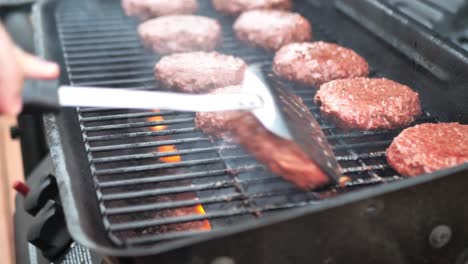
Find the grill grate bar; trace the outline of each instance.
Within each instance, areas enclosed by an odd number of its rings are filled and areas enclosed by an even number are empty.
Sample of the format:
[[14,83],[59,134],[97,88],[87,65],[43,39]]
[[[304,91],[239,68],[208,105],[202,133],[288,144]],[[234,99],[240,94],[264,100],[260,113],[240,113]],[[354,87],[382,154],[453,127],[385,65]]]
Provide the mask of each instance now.
[[91,59],[86,59],[76,60],[72,62],[68,63],[70,67],[82,66],[97,65],[109,64],[120,63],[130,63],[146,61],[151,62],[147,60],[149,56],[143,55],[139,56],[125,56],[114,58]]
[[235,182],[233,181],[219,181],[203,184],[191,185],[179,187],[161,188],[150,190],[135,191],[131,192],[120,193],[102,194],[102,201],[108,201],[128,199],[143,198],[147,197],[164,195],[193,192],[206,190],[226,188],[234,186]]
[[73,79],[73,81],[83,80],[94,79],[111,78],[128,77],[138,75],[148,75],[152,73],[152,70],[146,69],[144,70],[138,70],[121,72],[105,73],[95,73],[85,74],[75,75],[71,75],[71,79]]
[[[133,160],[149,159],[180,155],[180,156],[185,155],[200,153],[207,152],[215,152],[222,147],[209,147],[205,148],[196,148],[188,150],[183,150],[168,152],[153,152],[142,154],[125,155],[113,157],[97,158],[90,161],[96,164],[102,163],[117,162]],[[238,147],[234,146],[231,146],[223,148],[229,148],[233,149]]]
[[[176,163],[166,163],[150,165],[145,165],[129,167],[123,167],[112,169],[95,170],[97,176],[129,173],[159,170],[173,168],[177,168],[184,167],[186,168],[194,166],[207,164],[212,163],[221,162],[224,160],[220,158],[211,158],[209,159],[203,159],[192,161],[184,161]],[[238,159],[251,157],[247,155],[240,155],[238,156],[229,157],[229,159]]]
[[[183,133],[196,132],[200,130],[196,127],[190,127],[192,128],[172,129],[157,131],[140,132],[128,133],[117,134],[101,136],[92,136],[87,138],[88,141],[104,141],[122,139],[134,138],[141,137],[145,137],[160,136],[178,134]],[[375,133],[365,133],[363,134],[357,133],[353,134],[342,134],[330,135],[326,137],[330,140],[349,138],[361,138],[367,136],[379,135],[379,133],[373,134]],[[336,146],[336,150],[341,150],[346,149],[346,146]],[[377,145],[381,144],[385,145],[386,140],[382,142],[377,142]],[[156,114],[152,115],[148,113],[149,116],[156,116]],[[370,142],[368,146],[374,146]],[[367,147],[367,145],[362,146],[356,146],[359,147]],[[85,120],[86,123],[89,120]],[[115,119],[120,119],[119,117]]]
[[216,203],[225,203],[233,201],[245,199],[245,197],[241,194],[236,193],[232,194],[214,197],[204,198],[200,199],[186,200],[166,202],[161,203],[140,205],[134,206],[130,206],[115,208],[110,208],[105,212],[109,215],[115,215],[135,213],[139,212],[154,211],[162,210],[173,209],[184,207],[194,206],[200,204],[204,204],[204,205]]
[[338,156],[335,158],[339,161],[355,161],[361,159],[378,158],[387,156],[385,151],[379,151],[377,152],[366,153],[360,154],[356,154],[354,153],[350,155],[346,156]]
[[130,179],[131,180],[116,180],[103,182],[99,182],[98,184],[100,188],[108,188],[126,186],[139,185],[153,183],[157,183],[174,181],[195,179],[199,179],[207,177],[211,177],[220,176],[228,174],[237,174],[243,172],[265,169],[262,165],[252,165],[250,166],[244,166],[241,168],[235,170],[227,169],[213,170],[197,172],[193,172],[180,174],[166,175],[150,177]]
[[130,79],[128,78],[120,79],[116,79],[104,81],[103,81],[81,82],[80,85],[85,86],[99,86],[106,87],[116,85],[140,84],[143,83],[150,83],[154,82],[154,78],[152,77],[146,77],[144,78],[134,78]]
[[345,168],[342,170],[344,175],[345,174],[350,173],[354,173],[358,172],[359,173],[368,171],[383,170],[389,168],[389,166],[385,164],[373,165],[365,165],[365,163],[363,163],[364,165],[356,167],[351,167]]
[[64,42],[69,42],[75,40],[92,39],[101,38],[110,39],[131,36],[135,36],[135,33],[129,30],[130,28],[124,31],[120,31],[112,32],[114,31],[96,32],[89,32],[85,34],[75,34],[77,35],[72,34],[68,34],[68,35],[63,37]]
[[128,49],[123,51],[119,50],[93,51],[95,52],[81,52],[77,54],[73,54],[69,53],[65,56],[71,59],[82,59],[97,58],[101,57],[118,56],[131,56],[144,54],[141,50],[135,49]]
[[355,138],[360,138],[368,136],[385,135],[393,135],[397,133],[398,132],[392,131],[364,131],[360,132],[354,132],[343,134],[335,134],[329,135],[326,137],[330,140],[342,139]]
[[383,182],[389,183],[390,182],[396,181],[401,179],[401,176],[397,175],[392,175],[394,176],[388,176],[384,178],[380,178],[376,177],[365,179],[358,179],[354,181],[348,182],[346,184],[343,188],[347,189],[349,188],[353,188],[373,185],[380,184]]
[[[87,9],[89,8],[84,9],[78,5],[74,7],[70,6],[72,10],[82,12],[88,16],[86,18],[82,16],[80,17],[76,17],[76,13],[64,10],[55,16],[65,23],[71,21],[75,23],[83,22],[87,23],[92,22],[100,22],[100,23],[108,21],[113,18],[120,20],[122,20],[123,12],[117,12],[118,9],[109,10],[105,9],[101,9],[97,10],[93,9]],[[96,18],[93,16],[91,21],[91,15],[97,12],[100,16]]]
[[[77,66],[70,69],[70,73],[76,74],[90,72],[96,72],[109,71],[128,70],[129,66],[125,64],[121,65],[117,64],[118,65],[110,65],[88,66]],[[149,61],[144,61],[142,62],[136,62],[132,64],[132,69],[137,69],[141,67],[151,67],[153,63]]]
[[94,147],[89,147],[88,150],[90,152],[95,152],[110,151],[126,149],[141,148],[148,148],[169,145],[175,145],[189,143],[195,143],[200,142],[209,141],[209,138],[205,137],[198,137],[194,138],[190,138],[170,140],[165,140],[153,142],[134,143],[114,145]]
[[128,36],[119,36],[115,38],[109,39],[98,39],[100,38],[90,39],[77,40],[69,41],[61,41],[64,43],[65,47],[71,47],[82,46],[89,45],[87,46],[94,45],[113,44],[119,42],[132,42],[139,41],[135,35],[132,35]]
[[[164,225],[175,224],[205,220],[212,220],[217,218],[221,218],[230,217],[248,214],[256,214],[259,212],[255,210],[243,209],[235,209],[223,211],[208,213],[204,215],[193,215],[177,217],[173,217],[161,219],[153,220],[139,221],[123,223],[115,224],[111,224],[109,228],[112,231],[121,231],[133,229],[137,229],[146,228]],[[301,207],[309,205],[316,204],[318,201],[306,201],[304,202],[292,203],[288,203],[280,205],[272,205],[261,207],[259,207],[259,211],[265,212],[269,211],[278,210],[284,210],[284,209]]]
[[131,113],[125,114],[107,115],[103,115],[91,117],[83,117],[82,120],[84,122],[107,121],[112,120],[126,119],[135,118],[141,118],[159,116],[167,116],[177,114],[181,114],[181,112],[169,111],[152,111],[150,112],[145,112]]
[[335,151],[353,149],[365,148],[369,147],[386,146],[390,144],[393,141],[391,140],[384,140],[380,141],[368,142],[361,143],[347,144],[332,146],[332,149]]
[[[131,43],[115,43],[111,45],[105,45],[85,46],[79,46],[67,47],[67,52],[70,53],[91,52],[93,52],[103,50],[110,50],[131,49],[137,49],[142,47],[139,43],[133,43],[129,42]],[[132,67],[134,66],[133,64]]]
[[[108,17],[104,16],[100,16],[99,18],[94,18],[91,20],[86,21],[80,20],[76,20],[74,21],[70,19],[64,20],[60,19],[61,21],[61,29],[80,28],[88,28],[98,26],[103,26],[116,27],[120,26],[126,23],[123,23],[122,18],[113,17],[113,16]],[[72,15],[73,16],[77,14]]]
[[77,35],[93,33],[100,32],[116,32],[129,31],[133,31],[133,25],[119,24],[121,25],[115,26],[98,26],[91,28],[85,27],[87,28],[70,29],[62,30],[61,32],[65,35]]
[[127,123],[123,124],[109,125],[96,126],[88,127],[84,128],[83,130],[87,132],[96,131],[105,131],[109,130],[126,129],[134,128],[149,127],[178,124],[190,122],[193,122],[194,118],[181,118],[177,119],[167,120],[161,121],[147,122]]
[[[86,139],[90,142],[95,142],[115,140],[119,140],[135,138],[161,136],[181,134],[184,133],[199,132],[199,129],[195,127],[189,127],[191,128],[172,129],[157,131],[140,132],[126,133],[109,135],[99,136],[91,136]],[[133,145],[137,148],[141,147],[138,145]],[[128,147],[128,145],[124,145],[122,146]],[[141,146],[145,148],[145,145]],[[148,141],[147,143],[152,143]],[[133,146],[129,148],[134,148]],[[112,150],[117,150],[116,148]]]

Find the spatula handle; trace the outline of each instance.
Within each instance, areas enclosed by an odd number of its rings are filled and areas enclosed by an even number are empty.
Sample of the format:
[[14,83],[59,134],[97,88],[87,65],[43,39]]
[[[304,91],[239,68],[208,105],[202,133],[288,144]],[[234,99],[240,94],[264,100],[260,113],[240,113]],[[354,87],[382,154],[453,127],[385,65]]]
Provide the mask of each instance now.
[[24,108],[23,112],[55,112],[60,110],[59,97],[58,97],[56,81],[45,81],[27,80],[25,83],[22,94]]
[[59,101],[62,106],[97,107],[104,107],[130,109],[155,109],[194,112],[213,112],[218,111],[251,110],[263,106],[263,101],[258,96],[251,94],[189,94],[166,92],[143,90],[136,90],[95,87],[81,87],[61,86],[59,89]]

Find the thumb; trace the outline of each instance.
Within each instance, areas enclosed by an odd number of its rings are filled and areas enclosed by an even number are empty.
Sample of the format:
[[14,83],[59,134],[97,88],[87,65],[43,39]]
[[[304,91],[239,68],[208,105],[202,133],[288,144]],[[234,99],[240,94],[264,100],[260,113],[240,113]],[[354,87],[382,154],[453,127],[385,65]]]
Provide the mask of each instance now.
[[25,52],[22,50],[16,47],[15,52],[17,56],[19,64],[23,71],[25,78],[42,79],[53,79],[58,78],[59,74],[59,67],[56,63],[50,62],[45,61],[37,57]]

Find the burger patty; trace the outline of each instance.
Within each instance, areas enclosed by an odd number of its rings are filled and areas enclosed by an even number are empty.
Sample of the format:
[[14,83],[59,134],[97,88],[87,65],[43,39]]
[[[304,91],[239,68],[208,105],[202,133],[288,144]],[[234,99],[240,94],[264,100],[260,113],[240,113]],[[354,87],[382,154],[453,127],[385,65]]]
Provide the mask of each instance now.
[[415,176],[458,165],[468,161],[468,125],[464,125],[457,123],[441,123],[437,124],[422,124],[406,129],[397,136],[387,150],[387,159],[389,164],[397,171],[401,174],[407,176]]
[[339,127],[348,129],[374,130],[379,129],[392,129],[406,126],[413,122],[422,113],[418,93],[412,91],[409,87],[384,78],[378,79],[373,79],[362,77],[359,78],[336,80],[321,85],[315,97],[315,101],[320,107],[322,114],[333,121]]
[[[197,113],[195,121],[197,126],[209,135],[216,137],[224,137],[229,134],[233,140],[239,143],[259,161],[265,165],[274,173],[279,175],[303,189],[310,189],[318,187],[328,183],[329,179],[321,170],[296,143],[279,137],[269,132],[251,113],[230,111],[231,112],[205,113]],[[215,89],[212,93],[240,93],[242,89],[241,85]],[[298,104],[302,104],[305,107],[300,99],[298,99]]]
[[275,74],[285,79],[298,82],[307,85],[317,86],[330,81],[338,79],[342,79],[356,77],[363,77],[368,75],[369,71],[368,63],[362,57],[352,50],[335,44],[320,41],[311,43],[295,43],[284,46],[276,52],[274,59],[273,70]]
[[198,0],[122,0],[122,6],[126,15],[129,16],[134,16],[138,17],[143,20],[160,16],[178,14],[192,14],[196,12],[198,8]]
[[237,15],[245,11],[255,9],[273,9],[290,10],[292,6],[292,0],[228,0],[230,1],[224,0],[212,0],[213,5],[216,10],[224,14],[231,15]]
[[[226,111],[224,112],[200,112],[196,114],[195,121],[197,127],[207,134],[214,137],[218,138],[222,138],[229,139],[230,132],[232,127],[236,125],[236,124],[233,120],[245,113],[238,111]],[[210,92],[210,94],[238,94],[242,92],[242,85],[236,85],[216,89]]]
[[286,11],[274,10],[252,10],[241,14],[234,24],[234,28],[237,38],[250,45],[260,47],[271,50],[276,50],[289,43],[309,41],[312,39],[312,28],[309,22],[299,14]]
[[155,76],[165,87],[184,92],[195,93],[203,93],[219,87],[241,84],[246,66],[245,62],[239,58],[214,52],[193,52],[189,53],[181,53],[165,56],[155,65]]
[[138,28],[139,34],[145,46],[152,49],[158,53],[164,54],[180,52],[201,51],[212,51],[221,42],[222,36],[222,30],[220,25],[216,20],[205,17],[193,15],[171,15],[149,20],[141,24]]

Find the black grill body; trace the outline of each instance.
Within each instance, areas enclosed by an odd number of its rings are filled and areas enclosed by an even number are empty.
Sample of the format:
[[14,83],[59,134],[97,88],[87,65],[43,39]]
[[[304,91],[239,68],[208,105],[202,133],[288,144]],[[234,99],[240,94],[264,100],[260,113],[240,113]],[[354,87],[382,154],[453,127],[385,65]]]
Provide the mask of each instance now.
[[[301,192],[276,176],[271,175],[239,148],[225,142],[211,142],[193,126],[193,114],[166,112],[132,112],[125,110],[65,109],[58,115],[44,116],[45,127],[69,230],[76,241],[93,250],[109,256],[110,261],[153,263],[157,260],[181,263],[204,263],[221,256],[230,256],[240,263],[310,263],[311,259],[324,263],[357,262],[364,256],[372,256],[393,263],[431,260],[438,261],[461,252],[467,232],[462,227],[467,215],[463,184],[466,180],[468,166],[464,165],[417,178],[404,180],[385,164],[384,151],[398,131],[360,132],[342,132],[321,118],[316,107],[312,104],[313,90],[275,79],[276,85],[288,85],[306,101],[321,123],[345,171],[354,181],[344,188],[334,187],[307,193]],[[135,31],[136,21],[124,18],[116,1],[49,1],[40,1],[34,11],[37,49],[43,57],[59,61],[68,74],[62,74],[61,83],[141,89],[160,89],[152,76],[152,66],[158,57],[142,49]],[[336,11],[328,1],[298,1],[295,9],[309,19],[314,27],[315,39],[336,42],[354,49],[368,60],[372,68],[372,77],[384,76],[409,85],[419,92],[426,114],[417,122],[440,121],[466,122],[468,114],[464,107],[462,87],[454,82],[440,80]],[[217,15],[226,33],[224,44],[220,51],[240,56],[250,63],[261,62],[268,73],[272,54],[244,46],[236,41],[230,29],[233,19]],[[455,234],[450,248],[432,251],[427,238],[434,227],[442,224],[451,226]],[[151,212],[203,204],[206,213],[183,216],[160,217]],[[212,230],[174,230],[162,233],[156,227],[210,220]],[[161,163],[158,159],[179,154],[183,161],[175,163]],[[158,146],[175,145],[177,150],[167,153],[154,151]],[[201,14],[217,16],[206,4]],[[174,195],[174,200],[159,201],[151,198]],[[150,130],[154,126],[168,126],[167,130]],[[159,115],[164,120],[150,121],[146,120]]]

